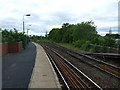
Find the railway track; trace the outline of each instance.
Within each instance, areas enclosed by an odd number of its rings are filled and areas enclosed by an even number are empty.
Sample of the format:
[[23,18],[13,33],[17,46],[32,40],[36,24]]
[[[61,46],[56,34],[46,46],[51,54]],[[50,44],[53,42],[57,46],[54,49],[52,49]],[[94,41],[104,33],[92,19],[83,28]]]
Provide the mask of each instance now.
[[86,90],[87,88],[87,90],[92,89],[101,89],[101,90],[103,89],[99,86],[92,80],[82,72],[76,67],[68,61],[68,60],[61,56],[61,55],[51,48],[48,47],[48,46],[41,44],[45,50],[51,61],[54,65],[58,71],[61,76],[61,77],[63,80],[67,88],[68,89],[70,90],[71,88],[73,89],[77,88],[78,89],[82,89]]
[[[69,55],[78,59],[90,65],[103,71],[119,79],[120,79],[120,68],[113,65],[99,60],[86,55],[81,54],[73,52],[72,53],[68,51],[67,50],[67,54],[69,54]],[[88,58],[84,60],[82,58],[81,60],[81,56],[84,58]]]
[[101,54],[97,53],[87,53],[86,55],[90,56],[97,59],[101,60],[105,62],[110,63],[115,66],[120,67],[120,54],[112,54],[108,53],[110,54],[100,53]]
[[73,57],[80,60],[81,61],[88,64],[89,65],[90,65],[105,72],[119,79],[120,79],[120,67],[118,67],[114,65],[108,63],[100,60],[87,55],[78,53],[73,51],[69,49],[66,49],[66,48],[55,45],[53,46],[54,45],[50,46],[52,45],[47,45],[53,48],[54,46],[54,49],[57,48],[56,50],[58,50],[68,54],[72,57]]
[[[78,55],[79,53],[78,54],[74,51],[73,51],[70,49],[54,44],[50,43],[43,43],[42,42],[43,46],[47,46],[49,48],[53,50],[63,57],[64,58],[65,58],[76,67],[79,69],[77,70],[80,70],[85,73],[85,75],[89,76],[91,79],[103,88],[114,88],[112,89],[120,88],[119,76],[114,74],[115,73],[117,74],[118,73],[117,68],[119,69],[119,67],[117,67],[114,65],[110,64],[111,66],[108,65],[107,67],[106,65],[106,61],[105,64],[100,63],[102,64],[100,64],[99,61],[97,62],[92,61],[91,59],[89,60],[86,59],[90,59],[81,55]],[[99,67],[96,65],[101,65],[101,67]],[[114,66],[115,67],[116,70],[114,70]],[[87,62],[87,61],[91,61],[92,62]],[[89,57],[88,54],[87,56]],[[91,56],[90,58],[92,58]],[[112,66],[112,68],[110,67]],[[74,69],[73,71],[75,71]],[[110,63],[107,63],[108,64]],[[114,72],[115,71],[117,72]]]

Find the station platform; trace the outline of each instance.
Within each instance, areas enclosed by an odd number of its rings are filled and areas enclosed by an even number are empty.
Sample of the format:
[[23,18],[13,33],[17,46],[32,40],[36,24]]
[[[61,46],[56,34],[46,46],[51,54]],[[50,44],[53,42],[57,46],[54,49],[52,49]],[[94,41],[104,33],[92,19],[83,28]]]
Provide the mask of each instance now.
[[61,88],[60,84],[58,80],[58,78],[55,71],[54,70],[54,69],[50,61],[43,48],[39,44],[35,43],[33,44],[36,46],[36,50],[37,54],[36,53],[35,67],[34,65],[33,71],[29,85],[28,89],[29,87],[29,89],[32,88],[55,88],[60,90]]

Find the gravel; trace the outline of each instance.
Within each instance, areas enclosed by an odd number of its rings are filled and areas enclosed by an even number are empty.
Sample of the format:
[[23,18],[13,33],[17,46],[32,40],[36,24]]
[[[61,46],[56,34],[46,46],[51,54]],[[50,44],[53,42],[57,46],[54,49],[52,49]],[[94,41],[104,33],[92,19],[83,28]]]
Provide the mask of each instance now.
[[[57,48],[57,52],[59,53],[73,64],[83,72],[95,82],[100,86],[103,88],[118,88],[116,89],[120,88],[120,80],[119,79],[114,77],[111,75],[104,72],[100,70],[85,63],[80,61],[81,60],[76,59],[65,53],[61,52],[62,51],[60,50],[65,51],[65,47],[63,50],[62,47],[58,46],[60,47],[56,47],[56,45],[52,44],[50,44],[50,47],[55,48],[53,49]],[[48,42],[47,44],[49,45]]]

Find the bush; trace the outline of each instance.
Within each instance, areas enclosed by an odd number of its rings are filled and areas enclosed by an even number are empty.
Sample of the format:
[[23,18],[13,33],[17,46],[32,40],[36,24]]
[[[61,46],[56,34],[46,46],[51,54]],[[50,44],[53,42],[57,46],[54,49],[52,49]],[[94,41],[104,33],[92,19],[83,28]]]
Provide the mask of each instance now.
[[84,50],[89,51],[89,47],[88,46],[90,45],[90,41],[87,41],[81,45],[81,49]]
[[88,50],[91,52],[99,53],[103,52],[101,53],[106,53],[108,50],[109,49],[105,46],[103,46],[97,45],[96,44],[92,46],[94,47]]
[[23,46],[24,50],[29,40],[29,37],[28,37],[22,33],[18,33],[18,32],[14,27],[14,31],[10,30],[9,32],[7,29],[2,30],[2,43],[7,42],[11,42],[9,43],[13,42],[17,42],[22,41]]
[[116,46],[115,41],[115,39],[111,37],[105,37],[105,43],[104,44],[105,46],[114,47]]
[[82,45],[82,43],[83,45],[85,41],[81,40],[78,40],[76,41],[72,44],[76,47],[80,48]]

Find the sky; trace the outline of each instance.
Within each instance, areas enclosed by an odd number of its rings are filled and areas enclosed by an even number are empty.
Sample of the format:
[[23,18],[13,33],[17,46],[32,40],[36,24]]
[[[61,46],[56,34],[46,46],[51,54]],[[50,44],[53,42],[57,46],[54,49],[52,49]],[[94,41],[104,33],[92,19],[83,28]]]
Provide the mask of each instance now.
[[[111,27],[112,33],[118,33],[118,1],[120,0],[0,0],[0,28],[4,29],[4,28],[8,29],[12,29],[15,28],[20,32],[22,32],[23,24],[23,17],[24,15],[25,28],[25,33],[29,28],[29,35],[45,35],[46,31],[48,34],[51,29],[52,31],[52,28],[59,28],[61,27],[63,23],[67,23],[74,24],[80,23],[83,21],[90,21],[92,20],[97,28],[98,34],[103,35],[104,35],[109,32],[110,27]],[[31,16],[25,16],[27,14],[31,14]]]

